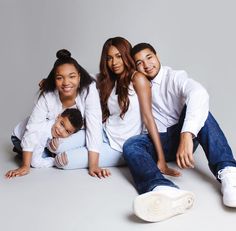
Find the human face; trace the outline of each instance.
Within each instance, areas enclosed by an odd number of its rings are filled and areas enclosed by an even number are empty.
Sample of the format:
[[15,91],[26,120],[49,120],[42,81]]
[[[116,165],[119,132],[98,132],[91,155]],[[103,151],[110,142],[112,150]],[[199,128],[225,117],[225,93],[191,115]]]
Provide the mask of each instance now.
[[55,138],[65,138],[69,136],[75,132],[75,129],[69,120],[67,116],[63,117],[61,116],[62,115],[58,116],[56,121],[52,127],[51,130],[52,136]]
[[121,75],[123,74],[125,70],[125,66],[123,61],[122,56],[118,50],[115,46],[111,46],[108,50],[107,57],[107,63],[108,67],[111,71],[117,75]]
[[73,64],[64,64],[59,66],[58,66],[56,70],[55,83],[56,87],[58,90],[61,97],[76,97],[77,93],[77,90],[79,86],[80,80],[80,75],[77,70]]
[[146,48],[147,49],[144,49],[135,54],[134,59],[136,66],[137,70],[147,76],[148,78],[153,79],[158,73],[160,69],[160,62],[158,58],[150,49]]

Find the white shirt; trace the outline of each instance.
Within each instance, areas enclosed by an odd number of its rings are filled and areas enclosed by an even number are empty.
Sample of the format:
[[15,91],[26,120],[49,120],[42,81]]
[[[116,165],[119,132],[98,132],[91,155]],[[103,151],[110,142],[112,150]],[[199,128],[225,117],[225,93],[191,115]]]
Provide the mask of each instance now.
[[187,73],[182,70],[177,71],[165,66],[161,66],[160,70],[157,76],[151,81],[152,85],[152,102],[153,115],[158,128],[159,132],[166,132],[168,127],[177,124],[181,113],[183,108],[186,103],[187,109],[185,118],[181,133],[182,132],[190,132],[196,136],[202,127],[203,127],[208,115],[209,109],[209,96],[206,90],[197,82],[192,79],[188,78]]
[[[102,116],[100,102],[98,93],[95,82],[90,84],[89,88],[89,92],[87,95],[87,90],[85,90],[78,95],[75,100],[77,106],[86,122],[86,146],[89,151],[99,152],[102,142]],[[64,109],[59,97],[59,94],[57,90],[53,92],[49,92],[44,94],[39,98],[34,107],[28,122],[26,128],[21,144],[23,151],[28,151],[32,152],[37,144],[37,131],[43,124],[47,120],[55,119],[58,115],[64,111]]]
[[116,83],[109,97],[108,102],[108,107],[110,114],[104,125],[104,128],[109,141],[112,148],[121,152],[122,152],[122,148],[125,141],[132,136],[140,134],[142,131],[142,123],[139,104],[138,98],[133,86],[132,82],[129,86],[129,93],[128,97],[130,102],[129,107],[122,120],[120,116],[121,111],[118,102],[118,96],[116,93]]
[[[43,124],[42,122],[40,127],[35,134],[37,137],[37,144],[36,144],[32,153],[31,166],[37,168],[50,167],[54,166],[54,158],[50,157],[43,157],[44,149],[48,146],[48,142],[50,141],[52,137],[51,130],[52,127],[55,122],[55,120],[46,120]],[[24,134],[25,128],[28,121],[28,118],[27,118],[16,126],[13,132],[13,135],[17,137],[17,138],[21,140]]]

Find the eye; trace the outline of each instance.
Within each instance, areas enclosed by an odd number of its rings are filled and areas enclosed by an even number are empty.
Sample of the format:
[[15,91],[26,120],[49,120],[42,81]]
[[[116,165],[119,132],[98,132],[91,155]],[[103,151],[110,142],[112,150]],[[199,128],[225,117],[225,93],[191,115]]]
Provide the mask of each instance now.
[[71,132],[72,131],[67,130],[66,129],[67,134],[69,134],[70,136]]
[[61,80],[62,78],[62,76],[56,76],[55,80],[56,79],[57,80]]
[[147,57],[147,59],[151,59],[153,57],[151,55]]
[[141,61],[137,61],[136,63],[136,67],[137,66],[141,65]]
[[76,78],[76,75],[71,75],[70,78]]
[[112,57],[111,56],[107,56],[106,60],[108,61],[112,60]]
[[116,57],[118,58],[122,58],[122,55],[121,54],[117,54]]

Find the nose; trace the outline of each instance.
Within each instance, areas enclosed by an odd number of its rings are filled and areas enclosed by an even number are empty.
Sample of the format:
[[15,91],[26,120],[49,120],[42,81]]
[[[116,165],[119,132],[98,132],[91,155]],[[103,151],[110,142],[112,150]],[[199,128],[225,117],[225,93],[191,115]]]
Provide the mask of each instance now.
[[64,78],[63,81],[63,85],[67,85],[69,82],[68,78]]
[[114,66],[117,64],[117,59],[115,58],[113,58],[112,63],[113,67]]
[[143,61],[143,65],[144,69],[147,69],[148,67],[148,63],[145,59],[145,61]]

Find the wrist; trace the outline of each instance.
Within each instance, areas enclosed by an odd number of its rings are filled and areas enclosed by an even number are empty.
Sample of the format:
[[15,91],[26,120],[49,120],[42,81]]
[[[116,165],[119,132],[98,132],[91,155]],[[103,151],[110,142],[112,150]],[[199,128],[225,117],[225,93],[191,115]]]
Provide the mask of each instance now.
[[193,139],[194,135],[190,132],[184,132],[182,133],[181,134],[181,138],[189,138]]
[[22,164],[22,166],[20,167],[30,169],[30,165],[28,164]]

